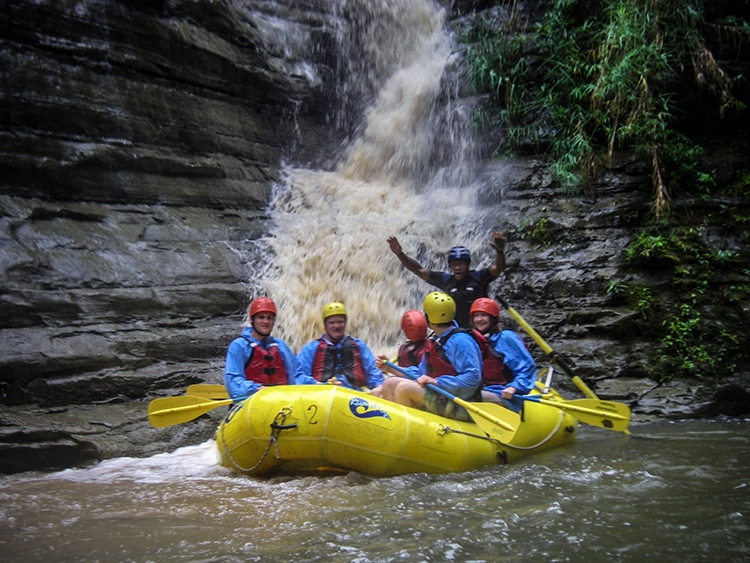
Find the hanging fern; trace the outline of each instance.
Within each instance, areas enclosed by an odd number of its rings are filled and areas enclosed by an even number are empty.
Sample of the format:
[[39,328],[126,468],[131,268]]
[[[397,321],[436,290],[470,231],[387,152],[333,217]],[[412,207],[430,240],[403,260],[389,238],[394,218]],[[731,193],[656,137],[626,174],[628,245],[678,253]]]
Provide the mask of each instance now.
[[[581,0],[549,0],[543,20],[531,26],[519,17],[517,0],[503,3],[503,17],[478,16],[464,35],[468,80],[476,92],[488,95],[490,105],[481,112],[483,118],[506,129],[508,148],[515,149],[532,143],[551,154],[551,173],[566,191],[573,194],[587,188],[610,162],[615,149],[626,148],[641,152],[651,165],[656,215],[668,210],[670,185],[680,180],[680,174],[689,169],[698,147],[674,129],[676,110],[672,105],[674,90],[681,84],[683,68],[692,68],[696,86],[712,93],[722,113],[728,108],[744,108],[732,93],[733,79],[724,71],[706,45],[700,30],[707,26],[703,0],[612,0],[601,2]],[[740,19],[724,21],[721,32],[741,43],[750,37],[750,26]],[[680,154],[675,146],[685,149]]]

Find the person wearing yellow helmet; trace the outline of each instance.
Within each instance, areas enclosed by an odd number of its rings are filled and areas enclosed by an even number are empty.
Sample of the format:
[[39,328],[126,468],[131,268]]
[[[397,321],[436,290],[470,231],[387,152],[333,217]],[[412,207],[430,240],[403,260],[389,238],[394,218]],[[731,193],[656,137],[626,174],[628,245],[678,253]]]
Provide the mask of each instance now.
[[296,384],[332,383],[354,389],[370,389],[372,394],[379,396],[384,375],[376,366],[375,357],[363,341],[357,338],[346,335],[347,312],[343,303],[333,302],[325,305],[322,310],[324,332],[321,337],[306,344],[301,350],[298,356],[298,366],[295,376]]
[[462,246],[452,247],[447,254],[449,272],[428,270],[415,260],[404,253],[401,245],[396,237],[392,236],[387,239],[390,249],[398,258],[404,267],[431,285],[450,295],[455,300],[457,308],[455,319],[460,327],[470,328],[469,308],[474,300],[481,297],[487,297],[489,285],[496,279],[505,266],[505,258],[504,249],[506,240],[502,233],[492,231],[489,244],[496,252],[495,262],[488,267],[478,270],[470,270],[471,258],[469,250]]
[[425,386],[429,384],[436,385],[451,394],[465,400],[478,401],[480,397],[482,355],[479,345],[467,331],[458,327],[454,320],[456,304],[452,297],[443,292],[430,292],[423,301],[423,309],[426,321],[433,334],[426,342],[424,354],[418,366],[403,368],[417,380],[402,378],[402,374],[386,365],[387,356],[378,356],[377,367],[396,376],[387,378],[383,385],[382,397],[400,404],[428,411],[445,417],[469,421],[470,415],[453,401]]
[[252,301],[248,309],[247,321],[249,325],[244,328],[240,336],[231,342],[226,352],[224,379],[226,389],[231,398],[246,397],[253,394],[265,386],[279,385],[291,383],[297,368],[297,357],[283,340],[271,336],[276,318],[276,305],[270,298],[260,297]]
[[489,352],[484,360],[482,377],[483,383],[481,394],[483,401],[497,403],[515,411],[521,411],[522,401],[512,399],[517,395],[527,395],[534,387],[536,376],[536,366],[534,360],[522,339],[514,332],[504,328],[499,321],[500,308],[496,301],[489,298],[480,298],[473,302],[470,312],[474,328],[484,335],[489,345]]

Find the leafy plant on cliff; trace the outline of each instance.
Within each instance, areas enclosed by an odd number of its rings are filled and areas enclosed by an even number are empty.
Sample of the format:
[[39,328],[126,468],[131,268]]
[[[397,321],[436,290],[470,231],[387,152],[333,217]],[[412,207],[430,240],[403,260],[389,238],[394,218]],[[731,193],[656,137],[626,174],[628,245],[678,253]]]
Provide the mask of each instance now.
[[[634,235],[625,251],[626,263],[639,269],[656,270],[669,281],[652,287],[643,286],[642,290],[648,290],[649,305],[645,309],[631,299],[629,305],[651,323],[660,340],[660,346],[653,356],[650,367],[653,376],[661,382],[677,376],[706,377],[719,378],[733,372],[737,365],[747,362],[749,353],[736,336],[736,324],[741,321],[742,314],[723,319],[714,313],[718,307],[722,310],[740,310],[750,295],[749,283],[726,284],[727,275],[739,281],[750,282],[749,270],[736,268],[742,263],[737,253],[724,248],[717,248],[711,241],[708,218],[687,226],[679,221],[653,223]],[[658,302],[659,316],[650,315],[653,304]]]
[[[695,155],[701,148],[673,128],[676,111],[671,100],[676,89],[686,87],[682,69],[692,69],[696,88],[712,92],[722,116],[727,107],[743,108],[731,92],[734,80],[723,70],[708,47],[701,32],[706,26],[704,0],[606,0],[549,0],[543,19],[531,28],[520,18],[517,0],[504,1],[502,15],[477,17],[464,36],[469,81],[476,91],[488,95],[490,108],[483,108],[482,115],[506,129],[508,147],[515,149],[531,144],[549,151],[553,175],[568,192],[577,192],[589,186],[603,167],[610,163],[616,148],[633,149],[642,153],[650,164],[657,215],[668,209],[670,185],[686,181],[710,183],[710,177],[697,169]],[[742,19],[723,20],[721,31],[738,42],[750,38],[750,27]]]

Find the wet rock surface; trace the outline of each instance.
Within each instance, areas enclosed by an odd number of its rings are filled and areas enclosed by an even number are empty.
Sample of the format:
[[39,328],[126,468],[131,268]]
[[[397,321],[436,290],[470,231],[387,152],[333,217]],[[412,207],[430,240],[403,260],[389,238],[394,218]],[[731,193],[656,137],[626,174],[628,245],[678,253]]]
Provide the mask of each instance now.
[[191,382],[221,382],[226,344],[239,333],[255,273],[269,266],[260,259],[260,238],[268,229],[264,211],[284,157],[293,151],[298,159],[311,160],[332,142],[324,118],[329,100],[321,86],[332,72],[325,49],[313,54],[298,45],[329,44],[330,19],[321,2],[129,1],[92,0],[88,2],[6,1],[0,44],[0,307],[0,447],[3,472],[64,467],[120,455],[147,455],[210,437],[217,425],[210,419],[163,429],[149,428],[145,415],[149,398],[181,394]]

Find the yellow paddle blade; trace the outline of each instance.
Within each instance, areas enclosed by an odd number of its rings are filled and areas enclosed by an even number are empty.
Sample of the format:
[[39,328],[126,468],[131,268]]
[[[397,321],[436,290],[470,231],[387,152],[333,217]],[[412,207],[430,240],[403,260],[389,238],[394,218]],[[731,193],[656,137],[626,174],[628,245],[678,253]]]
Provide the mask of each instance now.
[[504,443],[509,443],[515,435],[520,425],[520,416],[516,413],[498,404],[488,402],[476,403],[471,403],[454,396],[453,401],[467,410],[476,424],[481,429],[491,437],[496,439]]
[[231,405],[234,401],[230,399],[224,400],[216,400],[206,399],[199,397],[184,396],[180,397],[157,398],[149,403],[147,413],[149,422],[153,427],[158,428],[179,424],[195,419],[213,409],[223,405]]
[[229,398],[228,394],[224,385],[216,384],[194,384],[187,387],[186,394],[191,396],[212,399],[225,399]]
[[554,400],[544,399],[536,395],[522,396],[516,396],[521,399],[534,401],[568,411],[574,417],[583,423],[619,432],[626,432],[628,427],[631,415],[630,409],[625,404],[597,399],[580,399],[567,401],[559,398]]

